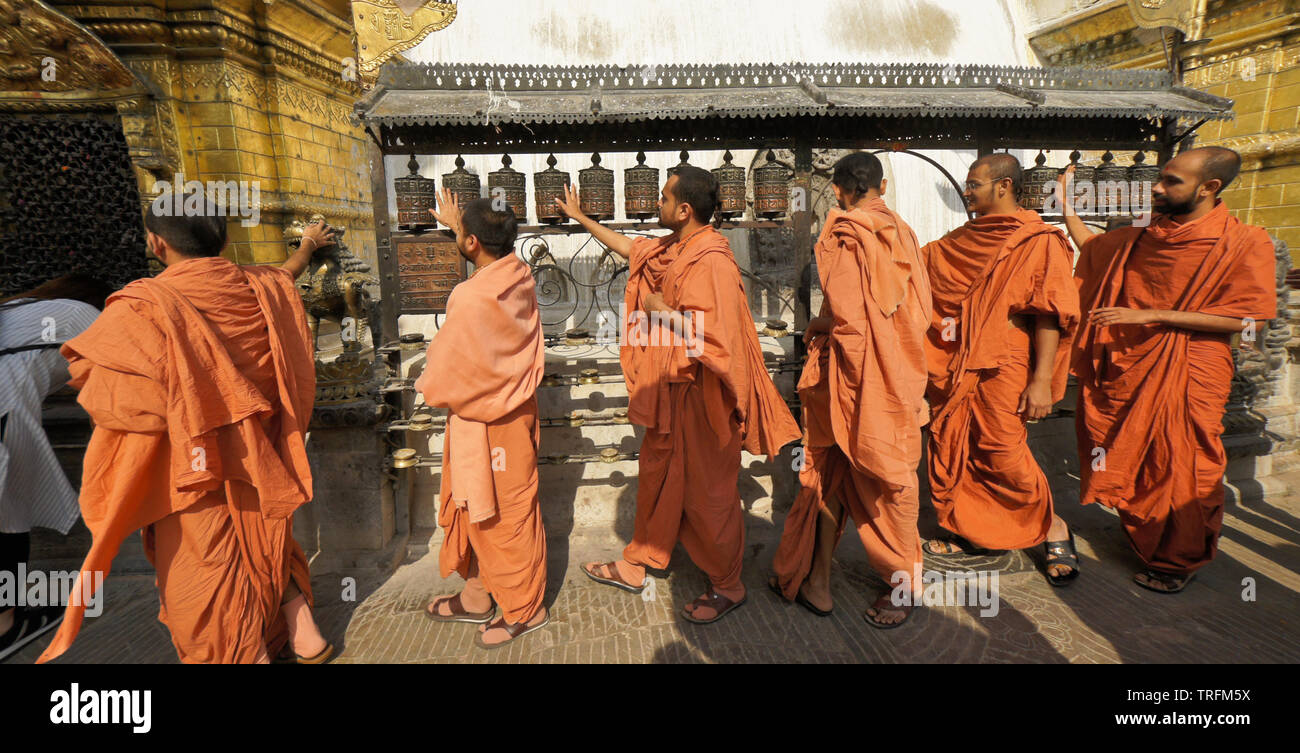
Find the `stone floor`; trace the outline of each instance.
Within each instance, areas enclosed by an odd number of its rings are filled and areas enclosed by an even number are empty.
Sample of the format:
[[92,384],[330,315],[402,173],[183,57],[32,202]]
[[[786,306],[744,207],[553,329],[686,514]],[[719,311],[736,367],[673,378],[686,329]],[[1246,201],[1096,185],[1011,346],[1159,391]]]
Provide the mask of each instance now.
[[[926,563],[932,569],[986,568],[998,572],[1000,601],[997,615],[982,617],[978,606],[949,606],[921,609],[900,630],[878,631],[863,623],[862,612],[883,583],[868,573],[856,535],[847,534],[839,547],[833,577],[834,615],[824,619],[781,601],[763,586],[780,530],[767,522],[750,520],[745,580],[750,592],[746,605],[713,626],[693,626],[679,617],[681,606],[702,591],[705,580],[680,551],[652,596],[635,596],[592,583],[579,572],[580,562],[616,554],[621,544],[613,533],[575,532],[565,546],[551,546],[548,604],[553,614],[551,625],[500,651],[484,651],[474,647],[474,626],[432,624],[419,613],[432,595],[456,591],[459,579],[438,579],[435,552],[405,565],[389,576],[348,582],[336,576],[315,577],[319,621],[327,637],[343,646],[339,663],[690,663],[845,662],[1082,663],[1243,663],[1300,662],[1300,490],[1300,473],[1267,480],[1228,508],[1220,554],[1181,595],[1162,595],[1140,589],[1129,578],[1138,565],[1113,514],[1100,507],[1081,508],[1073,498],[1058,499],[1058,510],[1075,529],[1083,562],[1083,576],[1068,589],[1051,588],[1040,573],[1041,554],[1018,551],[1001,557]],[[157,621],[157,600],[152,575],[125,573],[108,577],[104,615],[88,621],[75,645],[59,662],[175,663],[166,629]],[[44,637],[8,660],[11,664],[33,662],[50,638]],[[1254,580],[1255,600],[1242,599],[1247,577]],[[932,513],[922,519],[923,532],[934,532]],[[354,600],[341,598],[355,586]]]

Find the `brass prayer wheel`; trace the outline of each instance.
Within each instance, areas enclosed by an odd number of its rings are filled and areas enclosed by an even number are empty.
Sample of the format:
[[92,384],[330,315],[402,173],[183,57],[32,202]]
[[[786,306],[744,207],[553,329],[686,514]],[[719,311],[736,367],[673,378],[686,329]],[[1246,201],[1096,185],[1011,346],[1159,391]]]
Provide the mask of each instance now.
[[765,325],[762,333],[770,337],[783,337],[789,334],[788,325],[784,320],[774,318],[765,319]]
[[406,333],[401,335],[399,339],[400,349],[406,351],[415,351],[422,350],[425,345],[425,339],[423,333]]
[[1025,171],[1022,178],[1022,190],[1019,204],[1026,209],[1041,212],[1052,189],[1045,188],[1055,183],[1060,172],[1058,169],[1046,166],[1046,158],[1041,149],[1035,159],[1035,166]]
[[629,219],[645,219],[657,215],[659,194],[659,172],[657,168],[645,165],[646,155],[639,151],[636,156],[638,165],[624,170],[625,214]]
[[593,341],[588,330],[584,328],[571,328],[564,333],[564,344],[569,345],[580,345],[589,344]]
[[462,208],[470,201],[481,198],[481,190],[479,177],[465,169],[465,162],[459,154],[455,161],[456,169],[452,172],[443,175],[443,187],[451,191],[456,197]]
[[411,174],[394,179],[394,190],[398,213],[398,220],[397,224],[399,229],[410,229],[436,226],[436,222],[428,210],[436,207],[436,184],[434,179],[419,176],[419,163],[413,153],[407,166]]
[[508,154],[502,156],[502,167],[488,174],[489,197],[495,199],[499,197],[504,199],[506,203],[514,213],[518,223],[525,223],[527,218],[526,205],[526,175],[510,167],[512,161]]
[[578,384],[595,384],[599,383],[599,373],[597,369],[593,368],[587,368],[580,370]]
[[591,156],[592,166],[579,171],[579,192],[582,211],[594,220],[609,220],[614,218],[614,174],[612,170],[600,166],[601,158],[597,152]]
[[[1094,214],[1099,212],[1096,204],[1095,167],[1082,164],[1078,161],[1082,155],[1076,150],[1070,154],[1070,163],[1075,169],[1073,180],[1074,192],[1074,197],[1076,201],[1076,211],[1085,214]],[[1085,194],[1091,194],[1093,203],[1092,207],[1082,206],[1077,203]]]
[[1095,174],[1098,210],[1099,214],[1108,215],[1119,215],[1127,213],[1128,207],[1121,201],[1126,199],[1131,207],[1132,200],[1129,196],[1128,186],[1123,184],[1127,184],[1128,169],[1114,163],[1114,155],[1108,150],[1102,155],[1102,162],[1096,169]]
[[564,188],[570,184],[569,173],[556,169],[557,160],[554,155],[550,154],[547,159],[548,169],[534,174],[534,186],[537,215],[539,222],[554,224],[562,223],[565,219],[564,215],[556,205],[555,200],[564,201]]
[[426,413],[415,413],[410,418],[408,422],[408,430],[420,432],[429,431],[432,427],[432,423],[433,415]]
[[719,187],[718,194],[719,203],[715,213],[723,219],[739,216],[744,213],[746,201],[746,173],[743,167],[732,164],[733,156],[728,149],[724,155],[724,164],[712,170]]
[[411,448],[402,448],[392,452],[392,467],[396,469],[403,469],[412,467],[418,464],[417,450]]
[[1128,178],[1131,183],[1136,184],[1135,188],[1139,191],[1149,191],[1151,185],[1159,181],[1160,166],[1145,164],[1145,154],[1141,151],[1134,153],[1133,165],[1128,168]]
[[787,168],[776,161],[774,152],[769,148],[766,164],[754,170],[755,194],[755,215],[769,219],[775,219],[787,214],[789,203],[789,172]]
[[617,448],[607,447],[602,449],[599,455],[602,462],[609,463],[617,462],[620,454]]

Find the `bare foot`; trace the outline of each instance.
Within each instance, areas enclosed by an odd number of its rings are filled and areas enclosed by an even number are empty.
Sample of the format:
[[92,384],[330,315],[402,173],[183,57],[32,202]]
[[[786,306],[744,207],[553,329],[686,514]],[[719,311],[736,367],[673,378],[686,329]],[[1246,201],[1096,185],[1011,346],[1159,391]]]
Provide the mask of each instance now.
[[886,593],[881,595],[865,612],[870,622],[883,626],[893,626],[902,623],[910,614],[914,607],[910,605],[906,606],[895,605],[892,601],[890,594]]

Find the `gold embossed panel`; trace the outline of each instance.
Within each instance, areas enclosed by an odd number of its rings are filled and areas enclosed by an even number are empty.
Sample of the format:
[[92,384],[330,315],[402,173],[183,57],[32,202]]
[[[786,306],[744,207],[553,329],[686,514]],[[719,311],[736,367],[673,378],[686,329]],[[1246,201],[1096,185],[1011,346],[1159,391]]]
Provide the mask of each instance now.
[[431,237],[394,238],[398,270],[399,310],[405,314],[445,313],[447,299],[455,285],[466,278],[466,263],[458,251],[454,241],[439,235]]

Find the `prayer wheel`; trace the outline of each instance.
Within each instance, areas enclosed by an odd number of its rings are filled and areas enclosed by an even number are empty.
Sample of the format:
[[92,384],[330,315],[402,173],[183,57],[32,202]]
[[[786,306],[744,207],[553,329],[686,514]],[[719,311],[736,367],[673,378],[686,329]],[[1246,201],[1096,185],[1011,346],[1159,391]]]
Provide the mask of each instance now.
[[449,190],[456,196],[460,206],[464,207],[468,202],[481,198],[481,190],[479,176],[465,169],[465,162],[459,154],[455,161],[456,169],[452,172],[443,175],[443,187]]
[[601,159],[599,153],[592,153],[592,166],[579,171],[579,190],[582,212],[596,220],[609,220],[614,218],[614,174],[612,170],[600,166]]
[[1102,163],[1096,168],[1095,175],[1097,190],[1098,214],[1114,216],[1128,214],[1132,201],[1127,183],[1128,169],[1114,163],[1114,155],[1108,150],[1102,155]]
[[413,153],[407,166],[411,174],[394,179],[394,190],[398,213],[398,229],[409,229],[436,226],[436,222],[428,210],[436,207],[436,180],[419,175],[419,163]]
[[502,158],[502,167],[495,171],[490,172],[488,176],[489,197],[495,199],[499,197],[504,199],[506,203],[514,213],[518,223],[525,223],[527,218],[526,205],[526,176],[522,173],[511,168],[511,159],[507,153]]
[[645,165],[646,155],[639,151],[636,156],[638,165],[624,170],[625,214],[629,219],[643,220],[657,215],[659,194],[659,172],[657,168]]
[[1048,197],[1053,189],[1048,187],[1055,183],[1060,170],[1046,166],[1046,158],[1041,149],[1035,159],[1035,166],[1025,171],[1022,178],[1022,190],[1019,204],[1025,209],[1042,212]]
[[1128,168],[1128,178],[1133,188],[1141,192],[1149,192],[1152,185],[1159,181],[1160,166],[1145,164],[1145,154],[1141,150],[1134,154],[1133,165]]
[[565,218],[562,212],[556,205],[555,200],[564,201],[564,188],[570,184],[569,173],[556,169],[557,160],[554,155],[550,154],[547,159],[548,169],[534,174],[534,187],[538,221],[549,224],[561,224]]
[[776,161],[774,152],[769,149],[766,164],[754,170],[755,194],[755,215],[769,219],[781,218],[788,210],[789,202],[789,172],[787,168]]
[[726,219],[742,215],[745,209],[746,201],[746,173],[743,167],[732,164],[733,156],[729,150],[724,153],[724,164],[712,170],[719,187],[718,194],[719,202],[716,214],[721,218]]
[[667,173],[668,177],[672,176],[683,167],[689,166],[688,159],[689,155],[687,150],[682,150],[679,154],[680,162],[676,165],[669,169]]
[[[1070,156],[1070,164],[1075,167],[1073,180],[1075,205],[1076,212],[1083,214],[1095,214],[1099,213],[1096,203],[1095,167],[1086,165],[1080,163],[1081,153],[1075,149]],[[1091,195],[1091,206],[1078,203],[1086,195]]]

